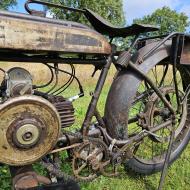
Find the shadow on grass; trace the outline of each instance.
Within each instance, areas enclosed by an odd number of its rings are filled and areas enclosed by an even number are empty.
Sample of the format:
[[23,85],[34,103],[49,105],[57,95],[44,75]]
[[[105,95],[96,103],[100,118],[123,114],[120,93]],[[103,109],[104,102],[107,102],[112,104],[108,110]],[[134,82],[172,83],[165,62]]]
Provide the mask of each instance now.
[[143,183],[146,190],[157,190],[157,186],[154,185],[154,183],[153,185],[151,181],[146,179],[146,176],[141,174],[135,173],[135,172],[131,170],[127,170],[126,173],[126,175],[130,178],[134,179],[134,180],[138,179],[138,180],[142,182],[140,183]]

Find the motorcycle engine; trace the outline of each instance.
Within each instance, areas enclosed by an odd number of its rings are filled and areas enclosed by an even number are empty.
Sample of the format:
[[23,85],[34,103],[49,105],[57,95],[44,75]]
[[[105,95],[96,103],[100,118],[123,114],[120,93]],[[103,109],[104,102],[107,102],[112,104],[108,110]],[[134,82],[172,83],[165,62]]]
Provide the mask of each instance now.
[[46,98],[39,96],[40,93],[36,93],[32,87],[33,83],[31,74],[23,68],[15,67],[6,72],[5,76],[0,88],[0,93],[2,98],[2,102],[0,105],[0,162],[13,166],[26,165],[33,163],[41,158],[52,150],[55,146],[60,135],[61,127],[70,127],[74,122],[74,109],[72,103],[61,96],[52,96],[47,95]]

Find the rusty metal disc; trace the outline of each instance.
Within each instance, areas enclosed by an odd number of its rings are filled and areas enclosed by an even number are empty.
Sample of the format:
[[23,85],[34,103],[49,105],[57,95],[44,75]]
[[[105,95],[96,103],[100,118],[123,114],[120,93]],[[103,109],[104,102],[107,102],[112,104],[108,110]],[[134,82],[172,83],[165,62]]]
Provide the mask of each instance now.
[[80,147],[77,148],[74,152],[72,163],[72,167],[73,173],[75,177],[78,181],[91,181],[95,179],[98,175],[100,172],[100,170],[103,171],[103,164],[107,162],[108,160],[109,152],[108,154],[108,149],[107,145],[100,139],[92,138],[88,140],[83,142]]
[[44,99],[36,96],[31,95],[27,95],[10,99],[6,102],[0,106],[0,162],[6,164],[15,166],[24,165],[30,164],[36,161],[45,155],[53,149],[56,143],[59,136],[60,130],[60,121],[59,116],[55,108],[51,103]]

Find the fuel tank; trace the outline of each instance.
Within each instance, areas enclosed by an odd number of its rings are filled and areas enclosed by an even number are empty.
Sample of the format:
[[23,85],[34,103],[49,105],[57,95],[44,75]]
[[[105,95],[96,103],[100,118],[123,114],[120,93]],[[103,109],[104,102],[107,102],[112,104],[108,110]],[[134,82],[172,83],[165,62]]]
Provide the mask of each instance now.
[[49,52],[68,53],[91,54],[109,55],[111,52],[111,47],[106,38],[97,32],[90,28],[84,25],[78,23],[67,21],[63,21],[54,19],[46,18],[24,14],[8,12],[4,11],[0,11],[0,51],[17,51],[36,52]]

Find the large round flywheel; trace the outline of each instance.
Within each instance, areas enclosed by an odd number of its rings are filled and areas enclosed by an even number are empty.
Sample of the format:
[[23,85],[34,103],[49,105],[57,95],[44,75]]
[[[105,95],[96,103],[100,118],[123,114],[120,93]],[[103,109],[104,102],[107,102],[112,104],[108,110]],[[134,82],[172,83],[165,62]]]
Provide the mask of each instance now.
[[53,149],[58,139],[60,131],[60,121],[59,116],[55,108],[51,103],[44,99],[36,96],[30,95],[16,97],[10,99],[1,105],[0,106],[0,162],[6,164],[15,166],[24,165],[30,164],[36,161],[45,155]]

